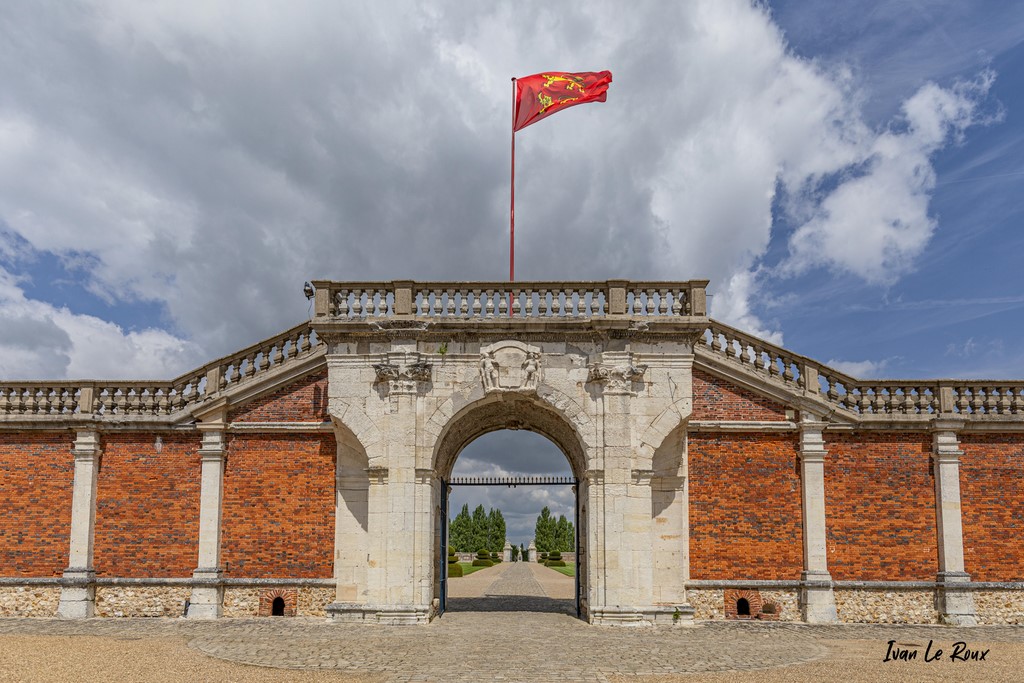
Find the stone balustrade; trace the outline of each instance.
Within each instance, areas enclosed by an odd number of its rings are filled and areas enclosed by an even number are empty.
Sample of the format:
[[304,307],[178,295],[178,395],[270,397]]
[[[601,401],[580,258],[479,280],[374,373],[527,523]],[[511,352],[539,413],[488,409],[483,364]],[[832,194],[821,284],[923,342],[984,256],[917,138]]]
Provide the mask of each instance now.
[[586,319],[608,317],[648,318],[658,316],[706,316],[706,281],[670,282],[635,282],[623,280],[580,282],[425,282],[399,281],[371,283],[315,281],[316,297],[315,311],[318,318],[355,321],[378,318],[524,319],[539,318],[567,318]]
[[908,415],[934,416],[954,414],[962,417],[1024,414],[1024,382],[973,380],[859,380],[811,359],[791,352],[716,321],[711,321],[698,341],[698,348],[713,356],[786,386],[802,390],[848,412],[864,416],[875,415],[899,416]]
[[45,416],[89,417],[145,417],[174,415],[217,394],[295,361],[307,357],[322,346],[309,324],[305,322],[283,333],[201,367],[170,381],[68,381],[0,383],[0,418],[14,419]]

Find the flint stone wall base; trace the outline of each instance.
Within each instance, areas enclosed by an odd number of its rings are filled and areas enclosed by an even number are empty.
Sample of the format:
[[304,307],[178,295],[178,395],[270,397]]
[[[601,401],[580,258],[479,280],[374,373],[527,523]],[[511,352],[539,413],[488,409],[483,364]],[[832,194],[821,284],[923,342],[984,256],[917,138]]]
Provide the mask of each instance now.
[[845,623],[940,624],[935,604],[935,591],[931,589],[846,589],[836,588],[834,591],[839,621]]
[[689,603],[694,610],[694,619],[699,620],[724,620],[724,589],[696,589],[690,588],[685,592]]
[[96,587],[96,616],[105,617],[181,617],[184,613],[185,602],[190,598],[191,590],[188,586],[130,587],[111,586],[106,587]]
[[56,586],[6,586],[0,588],[0,617],[52,617],[56,614],[62,590]]
[[979,624],[1012,624],[1017,625],[1024,624],[1024,591],[1018,590],[978,590],[973,593],[974,603]]
[[261,594],[278,588],[296,591],[296,616],[317,617],[327,617],[326,607],[334,600],[336,589],[332,588],[301,586],[297,587],[285,583],[279,586],[270,585],[255,587],[225,587],[222,613],[224,617],[242,618],[257,617],[259,613]]

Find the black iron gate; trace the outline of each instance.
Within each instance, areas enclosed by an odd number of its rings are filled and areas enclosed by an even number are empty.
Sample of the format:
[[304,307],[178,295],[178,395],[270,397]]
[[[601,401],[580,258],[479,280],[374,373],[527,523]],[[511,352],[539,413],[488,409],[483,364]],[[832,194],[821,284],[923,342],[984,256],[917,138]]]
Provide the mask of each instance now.
[[578,480],[573,477],[523,477],[455,477],[450,480],[441,479],[441,512],[443,516],[440,533],[441,544],[440,549],[440,588],[439,615],[446,611],[447,595],[448,553],[449,497],[449,488],[453,486],[506,486],[510,488],[521,486],[548,486],[567,485],[572,486],[574,497],[574,524],[576,567],[575,576],[575,606],[577,618],[581,617],[580,550],[580,537],[579,518],[580,508]]

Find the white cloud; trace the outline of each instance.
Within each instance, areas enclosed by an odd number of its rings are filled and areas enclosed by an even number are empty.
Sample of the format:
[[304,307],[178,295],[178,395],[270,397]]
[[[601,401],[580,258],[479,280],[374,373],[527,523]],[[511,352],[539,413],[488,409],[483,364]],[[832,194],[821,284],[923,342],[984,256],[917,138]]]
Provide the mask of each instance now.
[[833,359],[824,364],[849,375],[856,379],[874,379],[882,377],[885,370],[889,363],[888,359],[877,361],[866,360],[858,361],[849,361]]
[[93,316],[75,314],[65,308],[26,298],[11,275],[0,267],[0,319],[4,323],[0,328],[0,377],[15,379],[169,379],[194,366],[202,364],[200,351],[194,344],[157,329],[129,331]]
[[904,129],[882,131],[861,148],[854,163],[834,169],[843,174],[834,188],[819,194],[809,193],[796,200],[803,212],[811,216],[790,238],[791,257],[784,267],[798,273],[816,265],[827,265],[853,273],[871,282],[889,284],[909,270],[932,236],[937,220],[929,214],[929,204],[935,185],[935,172],[930,159],[937,150],[961,137],[967,127],[985,120],[978,115],[978,106],[993,82],[994,74],[986,72],[975,81],[944,89],[928,83],[903,104]]
[[[169,333],[108,332],[127,346],[152,344],[151,354],[136,352],[145,375],[163,373],[196,348],[209,359],[290,326],[307,314],[300,287],[305,279],[500,279],[505,277],[510,77],[550,69],[611,69],[616,76],[606,104],[575,108],[517,135],[517,268],[520,279],[632,277],[658,279],[712,278],[716,315],[773,339],[781,337],[754,313],[773,225],[772,207],[781,186],[802,226],[792,238],[788,273],[818,267],[848,270],[871,281],[890,281],[909,268],[935,229],[928,207],[934,180],[930,157],[974,122],[991,78],[951,89],[928,84],[904,104],[906,126],[876,130],[864,120],[857,83],[849,70],[795,57],[767,11],[744,0],[638,5],[601,0],[574,7],[532,0],[457,5],[401,3],[148,3],[96,0],[73,7],[10,3],[0,8],[0,20],[20,30],[0,47],[0,220],[37,250],[84,259],[85,287],[112,302],[156,302],[194,348]],[[78,334],[66,371],[98,376],[108,371],[99,334]],[[50,306],[66,331],[85,318]],[[23,374],[33,361],[12,358],[10,373]]]

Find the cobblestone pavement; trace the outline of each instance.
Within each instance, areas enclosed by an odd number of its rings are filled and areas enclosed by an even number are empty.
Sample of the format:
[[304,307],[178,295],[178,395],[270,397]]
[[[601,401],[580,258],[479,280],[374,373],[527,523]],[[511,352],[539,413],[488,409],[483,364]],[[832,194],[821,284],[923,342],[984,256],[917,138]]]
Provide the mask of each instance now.
[[[222,660],[279,669],[315,670],[340,676],[400,683],[415,681],[528,681],[535,683],[570,681],[673,680],[676,674],[696,673],[738,676],[747,671],[757,679],[817,681],[841,677],[845,680],[1018,680],[1016,658],[1024,652],[1024,627],[992,626],[967,629],[933,626],[858,625],[818,626],[773,622],[703,622],[691,627],[595,627],[572,618],[573,601],[549,597],[548,592],[565,594],[566,582],[543,573],[549,569],[513,562],[452,581],[451,611],[425,627],[400,627],[330,623],[310,618],[225,619],[214,622],[192,622],[180,619],[96,619],[81,621],[17,618],[0,620],[0,652],[30,639],[37,654],[40,641],[54,642],[54,658],[70,643],[139,640],[154,644],[187,642],[191,649]],[[922,662],[881,664],[891,639],[904,649],[923,651],[931,639],[949,653],[955,640],[992,649],[991,662],[928,665]],[[230,680],[266,680],[267,669],[249,669],[256,674],[237,676]],[[7,680],[61,680],[54,678],[15,675]]]

